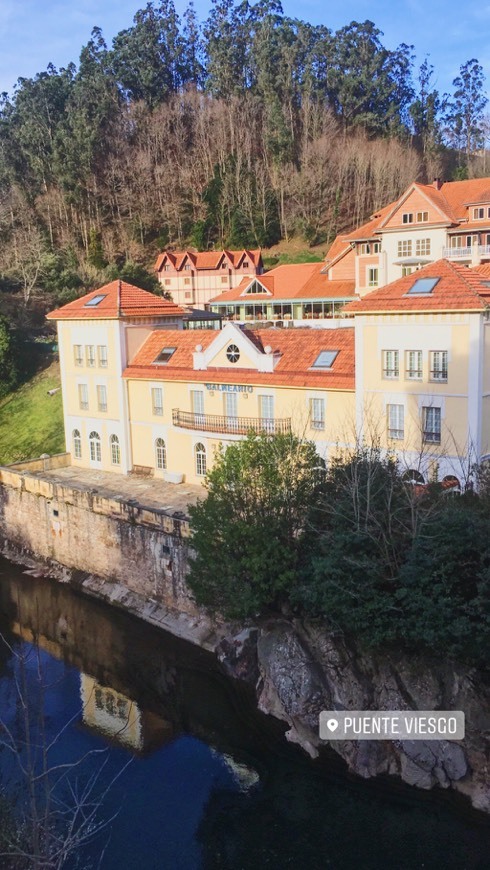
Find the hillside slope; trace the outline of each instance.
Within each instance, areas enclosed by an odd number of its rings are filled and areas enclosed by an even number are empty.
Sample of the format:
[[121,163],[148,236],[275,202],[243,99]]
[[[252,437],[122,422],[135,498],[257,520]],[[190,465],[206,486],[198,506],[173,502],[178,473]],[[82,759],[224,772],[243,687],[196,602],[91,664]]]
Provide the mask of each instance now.
[[20,460],[39,456],[43,453],[54,454],[64,451],[64,438],[61,391],[52,396],[48,396],[48,390],[60,387],[59,362],[53,362],[50,366],[37,374],[29,381],[0,401],[0,464],[6,464]]

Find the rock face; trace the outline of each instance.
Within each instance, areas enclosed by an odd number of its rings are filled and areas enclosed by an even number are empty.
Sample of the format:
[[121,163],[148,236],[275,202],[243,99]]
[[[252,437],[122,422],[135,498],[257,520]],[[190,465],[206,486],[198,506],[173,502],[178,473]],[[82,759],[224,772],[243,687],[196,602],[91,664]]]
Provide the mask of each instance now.
[[[240,663],[241,638],[231,639],[222,646],[221,657],[236,676],[255,673],[250,666],[252,641],[256,638],[259,678],[256,685],[259,709],[289,723],[288,740],[298,743],[314,758],[328,741],[321,741],[318,734],[318,716],[321,711],[330,709],[375,710],[433,709],[462,710],[466,713],[466,736],[463,742],[437,741],[331,741],[329,746],[347,762],[349,770],[365,778],[386,774],[398,776],[406,783],[425,789],[436,787],[451,788],[469,797],[474,807],[490,813],[490,688],[475,671],[466,671],[444,661],[431,660],[415,654],[409,659],[401,654],[378,655],[362,653],[355,646],[315,625],[284,620],[271,622],[248,634],[246,647],[247,667]],[[226,649],[233,649],[233,657],[227,658]]]

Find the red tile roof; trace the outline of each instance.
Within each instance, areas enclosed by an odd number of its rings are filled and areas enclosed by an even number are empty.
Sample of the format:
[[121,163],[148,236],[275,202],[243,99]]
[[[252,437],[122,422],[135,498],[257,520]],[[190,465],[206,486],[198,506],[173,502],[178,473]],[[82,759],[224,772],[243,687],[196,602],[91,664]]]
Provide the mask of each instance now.
[[[454,311],[482,311],[490,304],[489,290],[482,282],[482,276],[477,273],[475,269],[469,269],[460,264],[443,259],[428,265],[424,268],[371,292],[361,299],[348,304],[343,311],[348,314],[397,312]],[[409,291],[420,278],[439,278],[431,293],[411,296]]]
[[[48,314],[47,318],[51,320],[78,319],[112,319],[120,317],[169,317],[173,319],[184,315],[185,311],[174,303],[125,282],[116,280],[75,300]],[[104,297],[99,303],[92,307],[86,304],[98,296]]]
[[[153,332],[139,350],[124,372],[124,378],[211,383],[262,384],[298,387],[308,386],[313,388],[354,391],[354,328],[324,329],[314,329],[305,327],[283,330],[243,330],[260,350],[268,345],[280,356],[273,373],[263,373],[250,368],[210,367],[203,371],[193,369],[193,354],[197,343],[205,350],[220,333],[210,330],[199,330],[199,332],[170,330]],[[338,354],[330,370],[310,370],[321,350],[339,350]],[[175,346],[176,350],[166,365],[153,364],[164,345],[168,347]]]
[[[224,292],[211,299],[211,304],[240,301],[251,303],[269,299],[273,301],[287,301],[303,299],[322,299],[354,297],[355,281],[329,281],[327,276],[322,272],[324,267],[323,263],[309,263],[305,264],[281,265],[254,279],[247,277],[237,287]],[[266,288],[268,294],[244,294],[244,290],[251,284],[255,279]]]
[[215,270],[224,256],[227,260],[231,268],[237,268],[243,259],[249,260],[251,267],[257,268],[261,263],[261,252],[259,249],[255,250],[244,250],[240,251],[227,251],[229,250],[198,252],[192,250],[176,251],[164,251],[159,255],[155,264],[155,270],[159,272],[166,259],[177,270],[181,270],[186,259],[190,261],[193,267],[196,271],[205,270]]

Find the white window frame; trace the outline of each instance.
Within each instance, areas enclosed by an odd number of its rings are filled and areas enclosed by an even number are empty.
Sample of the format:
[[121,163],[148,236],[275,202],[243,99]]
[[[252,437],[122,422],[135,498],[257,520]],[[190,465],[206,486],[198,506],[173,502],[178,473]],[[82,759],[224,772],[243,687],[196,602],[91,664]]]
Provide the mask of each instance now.
[[417,256],[429,256],[431,253],[431,238],[422,238],[416,240],[416,250],[415,252]]
[[97,408],[99,412],[107,412],[108,407],[107,402],[107,389],[106,385],[102,384],[96,385],[97,401]]
[[428,211],[420,211],[416,213],[416,222],[419,223],[423,223],[428,222],[429,218],[429,214]]
[[118,436],[113,433],[110,437],[110,443],[111,465],[121,465],[121,452],[119,440]]
[[207,465],[207,461],[206,446],[201,442],[199,442],[194,445],[194,449],[195,465],[196,476],[200,477],[204,477],[206,475]]
[[379,267],[368,267],[367,271],[368,285],[370,287],[379,287]]
[[413,217],[414,217],[413,213],[402,213],[402,223],[405,224],[412,224],[413,222]]
[[399,378],[399,350],[383,350],[382,352],[383,378],[387,379],[394,380]]
[[163,389],[160,387],[151,387],[151,392],[152,412],[154,416],[163,416]]
[[412,239],[404,239],[397,242],[397,257],[408,257],[412,255]]
[[409,350],[405,352],[405,378],[408,380],[422,380],[423,374],[423,355],[421,350]]
[[98,363],[99,367],[104,368],[108,368],[108,355],[107,350],[108,350],[106,345],[97,345],[98,359]]
[[82,459],[82,443],[80,430],[74,429],[72,433],[73,455],[75,459]]
[[155,446],[155,464],[157,469],[164,470],[167,468],[167,455],[166,442],[162,437],[155,438],[154,448]]
[[320,397],[312,397],[309,400],[310,428],[316,430],[325,430],[325,399]]
[[90,368],[94,368],[96,364],[95,347],[94,345],[86,345],[85,349],[86,359],[86,365]]
[[89,405],[88,384],[79,384],[78,386],[79,406],[81,410],[89,410]]
[[387,437],[391,440],[404,440],[404,404],[387,404]]
[[101,444],[100,435],[96,431],[92,431],[89,436],[90,458],[91,462],[101,463],[102,460],[101,455]]
[[76,367],[83,367],[84,356],[83,353],[83,346],[76,344],[73,346],[74,356],[74,363]]
[[448,350],[443,351],[430,351],[429,355],[430,363],[430,380],[437,383],[447,383],[448,379]]

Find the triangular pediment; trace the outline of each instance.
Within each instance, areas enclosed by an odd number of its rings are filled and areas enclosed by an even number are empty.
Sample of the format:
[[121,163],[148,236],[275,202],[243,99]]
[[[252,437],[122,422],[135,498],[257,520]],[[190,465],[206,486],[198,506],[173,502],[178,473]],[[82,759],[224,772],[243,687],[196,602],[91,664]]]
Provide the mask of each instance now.
[[254,278],[242,291],[240,295],[242,296],[269,296],[269,297],[273,295],[258,278]]

